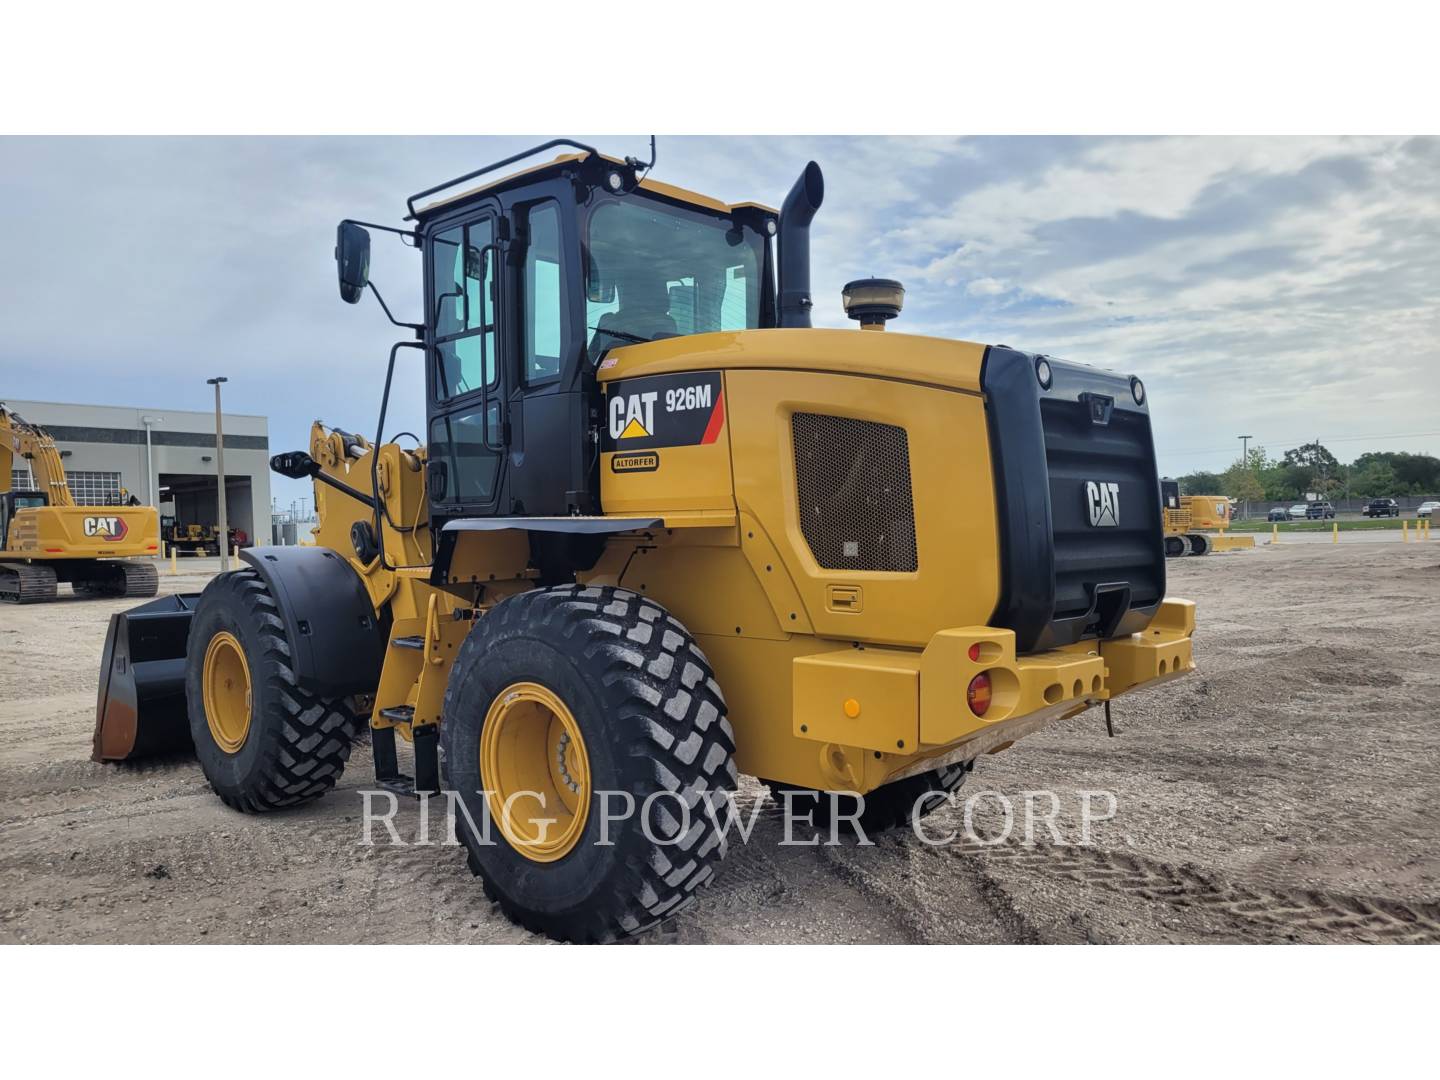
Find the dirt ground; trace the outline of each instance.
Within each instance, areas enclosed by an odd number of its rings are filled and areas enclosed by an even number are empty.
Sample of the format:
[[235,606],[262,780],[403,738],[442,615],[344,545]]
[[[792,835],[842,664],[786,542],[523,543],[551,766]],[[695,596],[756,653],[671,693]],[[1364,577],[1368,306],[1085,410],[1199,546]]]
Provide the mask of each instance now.
[[[1440,759],[1440,543],[1289,545],[1171,563],[1171,593],[1200,603],[1196,650],[1201,673],[1115,703],[1116,738],[1107,740],[1101,715],[1093,710],[983,759],[960,795],[999,792],[1015,807],[1015,829],[1006,836],[998,795],[984,795],[973,806],[976,838],[933,847],[905,831],[866,845],[784,846],[782,813],[766,803],[748,845],[737,844],[701,900],[648,942],[1243,942],[1440,941],[1440,821],[1436,764]],[[506,921],[484,898],[455,847],[360,845],[361,790],[372,774],[367,746],[359,746],[337,791],[300,811],[253,818],[231,812],[211,795],[196,763],[178,758],[121,768],[89,762],[97,670],[107,616],[130,602],[65,600],[49,606],[0,608],[0,942],[523,942],[537,939]],[[1023,843],[1023,792],[1043,789],[1059,796],[1058,844],[1043,824]],[[1114,792],[1115,816],[1094,826],[1091,845],[1078,845],[1080,791]],[[964,805],[940,810],[925,823],[934,836],[962,828]],[[192,565],[179,577],[161,576],[164,591],[196,590],[204,578]],[[407,804],[396,820],[403,838],[415,836],[417,809]]]

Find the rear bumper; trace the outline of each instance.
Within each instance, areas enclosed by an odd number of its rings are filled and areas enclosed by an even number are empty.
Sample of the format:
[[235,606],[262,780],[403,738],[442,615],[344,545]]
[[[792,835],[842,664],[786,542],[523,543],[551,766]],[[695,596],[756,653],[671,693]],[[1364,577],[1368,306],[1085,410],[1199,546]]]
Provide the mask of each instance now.
[[[1081,642],[1043,653],[1016,656],[1014,632],[985,626],[948,629],[937,633],[923,651],[882,648],[853,648],[797,658],[794,662],[792,721],[796,738],[871,751],[888,759],[889,779],[917,770],[909,759],[970,756],[996,749],[1048,723],[1142,687],[1193,672],[1194,603],[1186,600],[1164,600],[1145,630],[1116,639]],[[993,701],[982,718],[967,706],[967,688],[975,675],[989,674]]]

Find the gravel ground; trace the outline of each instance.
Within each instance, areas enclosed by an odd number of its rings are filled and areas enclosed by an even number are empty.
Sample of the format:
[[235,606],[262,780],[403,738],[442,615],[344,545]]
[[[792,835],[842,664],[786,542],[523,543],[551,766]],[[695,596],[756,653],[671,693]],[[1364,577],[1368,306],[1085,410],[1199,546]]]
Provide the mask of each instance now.
[[[1198,675],[1116,702],[1114,740],[1094,710],[983,759],[961,795],[1000,792],[1016,810],[1009,834],[996,794],[975,800],[973,838],[964,837],[964,806],[942,809],[926,821],[935,835],[960,830],[956,843],[930,846],[907,831],[860,845],[784,846],[779,808],[763,804],[750,843],[736,846],[702,900],[648,942],[1237,942],[1440,941],[1440,817],[1433,812],[1440,739],[1433,712],[1440,695],[1440,543],[1364,544],[1347,539],[1339,545],[1290,544],[1171,563],[1171,592],[1199,601]],[[64,601],[0,613],[0,942],[522,942],[536,939],[507,922],[484,898],[455,847],[360,845],[361,790],[371,773],[368,748],[359,746],[339,790],[309,808],[260,818],[233,814],[212,797],[195,762],[179,758],[118,767],[88,761],[97,670],[107,616],[128,601]],[[1048,787],[1059,799],[1059,844],[1042,822],[1024,843],[1024,792]],[[1081,791],[1113,792],[1116,815],[1094,826],[1091,845],[1079,845]],[[161,576],[164,591],[198,589],[207,565],[186,562],[179,577]],[[414,838],[418,811],[407,805],[396,819],[403,837]]]

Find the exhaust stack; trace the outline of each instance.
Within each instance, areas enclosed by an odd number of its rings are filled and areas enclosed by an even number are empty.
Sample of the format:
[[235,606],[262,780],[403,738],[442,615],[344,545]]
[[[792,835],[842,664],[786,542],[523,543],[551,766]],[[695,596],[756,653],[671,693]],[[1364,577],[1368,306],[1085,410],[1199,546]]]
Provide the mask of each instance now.
[[823,202],[824,190],[823,174],[817,163],[810,161],[796,181],[782,204],[778,234],[779,292],[778,314],[780,327],[811,327],[811,311],[813,304],[811,293],[809,230],[811,221]]

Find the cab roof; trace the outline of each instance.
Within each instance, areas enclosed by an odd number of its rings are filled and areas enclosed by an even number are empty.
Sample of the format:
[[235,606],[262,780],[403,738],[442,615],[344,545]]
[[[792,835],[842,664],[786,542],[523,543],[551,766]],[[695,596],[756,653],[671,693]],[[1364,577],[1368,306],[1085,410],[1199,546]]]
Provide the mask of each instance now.
[[[625,168],[626,162],[608,155],[579,152],[558,155],[552,160],[528,167],[450,196],[439,199],[416,209],[415,219],[423,220],[457,204],[513,186],[521,180],[530,181],[562,173],[566,167],[591,158]],[[729,215],[738,211],[751,210],[764,215],[777,216],[779,211],[766,205],[752,201],[729,204],[709,196],[647,177],[639,181],[640,189],[673,201],[709,211]]]

